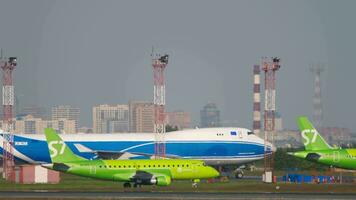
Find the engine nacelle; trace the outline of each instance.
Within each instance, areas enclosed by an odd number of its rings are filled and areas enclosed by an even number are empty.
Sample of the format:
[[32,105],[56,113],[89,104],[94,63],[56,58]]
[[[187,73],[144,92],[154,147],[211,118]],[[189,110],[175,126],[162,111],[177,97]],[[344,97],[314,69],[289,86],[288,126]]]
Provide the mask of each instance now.
[[152,183],[150,184],[154,184],[160,186],[167,186],[171,184],[171,177],[167,176],[160,176],[158,177],[152,177],[150,182]]
[[152,177],[150,181],[151,184],[156,185],[157,183],[157,179],[154,177]]

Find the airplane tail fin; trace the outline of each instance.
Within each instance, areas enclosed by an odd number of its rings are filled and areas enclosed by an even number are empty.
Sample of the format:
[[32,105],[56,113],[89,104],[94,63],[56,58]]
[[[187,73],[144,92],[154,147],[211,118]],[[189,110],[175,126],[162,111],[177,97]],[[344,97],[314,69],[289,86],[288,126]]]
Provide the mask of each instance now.
[[323,150],[332,149],[329,144],[327,144],[323,137],[322,137],[314,127],[307,117],[301,116],[303,117],[299,117],[297,121],[298,122],[298,126],[301,132],[302,139],[305,147],[305,150]]
[[45,134],[50,155],[52,163],[60,163],[78,161],[87,160],[73,153],[71,150],[64,142],[59,136],[54,129],[50,128],[46,128],[45,130]]

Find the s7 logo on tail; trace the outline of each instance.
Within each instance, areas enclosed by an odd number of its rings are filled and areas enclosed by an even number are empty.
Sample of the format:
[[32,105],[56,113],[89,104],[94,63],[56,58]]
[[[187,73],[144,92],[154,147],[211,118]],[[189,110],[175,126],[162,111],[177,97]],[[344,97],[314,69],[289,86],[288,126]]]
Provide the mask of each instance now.
[[[304,144],[305,146],[310,144],[311,143],[315,143],[315,142],[317,138],[318,132],[314,129],[306,129],[302,131],[301,134],[304,140]],[[314,135],[312,137],[310,141],[310,139],[307,134],[309,133]]]
[[64,152],[65,147],[65,143],[62,141],[52,141],[48,143],[48,145],[50,152],[50,157],[52,158],[57,156],[58,154],[58,150],[52,145],[58,144],[62,145],[61,146],[60,150],[59,155],[62,155]]

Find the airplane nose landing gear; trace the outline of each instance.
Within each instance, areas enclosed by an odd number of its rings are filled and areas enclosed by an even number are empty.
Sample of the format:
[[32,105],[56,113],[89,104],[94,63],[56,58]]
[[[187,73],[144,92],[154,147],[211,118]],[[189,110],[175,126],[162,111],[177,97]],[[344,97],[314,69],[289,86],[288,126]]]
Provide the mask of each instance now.
[[123,187],[126,188],[130,188],[131,186],[132,185],[128,182],[127,182],[123,184]]
[[200,183],[200,179],[194,179],[192,184],[192,188],[197,188],[198,186],[199,181]]

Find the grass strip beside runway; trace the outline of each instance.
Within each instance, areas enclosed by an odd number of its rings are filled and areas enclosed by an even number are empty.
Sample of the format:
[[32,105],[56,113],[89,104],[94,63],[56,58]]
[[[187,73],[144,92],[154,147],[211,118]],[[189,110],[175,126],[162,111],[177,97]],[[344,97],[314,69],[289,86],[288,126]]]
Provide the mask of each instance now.
[[142,186],[142,188],[133,188],[124,190],[121,182],[117,182],[103,181],[69,175],[65,174],[59,184],[22,184],[8,183],[3,180],[0,180],[0,191],[59,191],[88,192],[86,191],[95,192],[110,192],[133,191],[162,192],[239,192],[252,193],[256,192],[291,193],[356,193],[355,184],[301,184],[289,183],[265,184],[258,180],[231,180],[228,182],[221,182],[217,181],[213,183],[208,183],[204,180],[199,184],[198,188],[191,188],[191,182],[185,181],[173,182],[171,186],[166,187],[150,186]]

